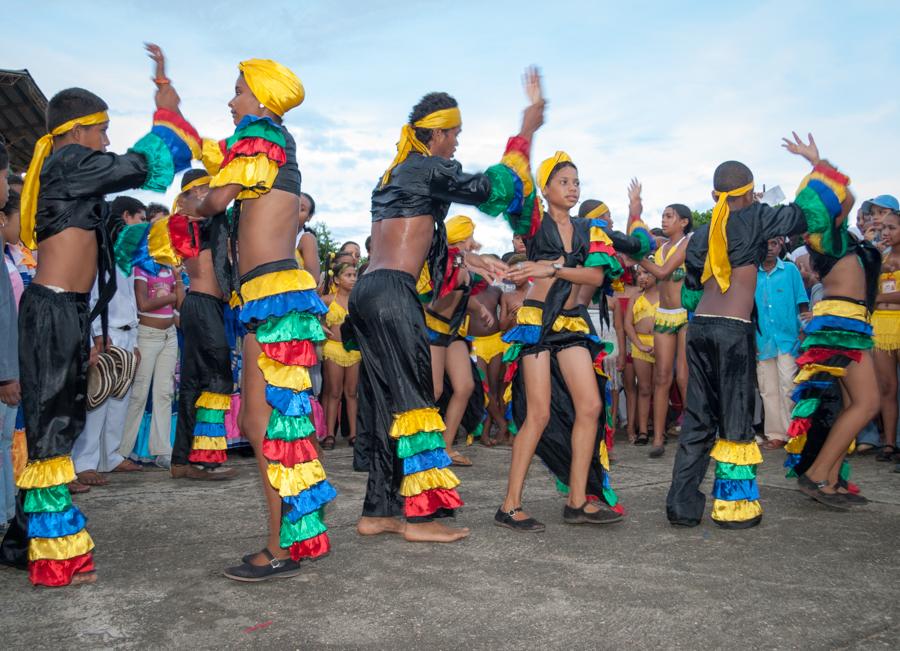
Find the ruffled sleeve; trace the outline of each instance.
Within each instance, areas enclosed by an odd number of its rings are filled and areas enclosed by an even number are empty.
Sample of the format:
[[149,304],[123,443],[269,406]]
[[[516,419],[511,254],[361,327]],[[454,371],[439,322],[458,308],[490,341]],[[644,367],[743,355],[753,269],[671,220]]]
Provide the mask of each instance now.
[[[239,124],[235,132],[224,144],[224,152],[218,171],[209,184],[213,188],[236,184],[244,188],[237,196],[238,200],[253,199],[269,192],[273,186],[280,167],[286,163],[286,141],[281,128],[268,118],[259,118],[255,116],[246,116]],[[204,160],[204,164],[212,164],[215,152],[211,144],[204,147],[204,152],[210,156],[210,161]]]
[[516,135],[509,139],[501,162],[488,168],[484,174],[491,180],[491,196],[477,208],[481,211],[492,216],[503,214],[515,234],[528,238],[533,237],[539,227],[542,215],[542,210],[530,168],[530,141]]
[[847,196],[847,188],[851,179],[826,163],[819,163],[807,177],[800,183],[794,203],[804,212],[809,234],[809,245],[816,251],[836,258],[845,254],[849,243],[848,222],[845,218],[839,226],[836,221],[843,211],[842,205]]
[[624,269],[616,256],[616,252],[613,242],[608,233],[608,223],[601,218],[594,218],[589,221],[589,251],[584,263],[584,267],[599,267],[604,269],[606,277],[612,280],[622,275]]
[[154,113],[152,130],[140,139],[130,150],[143,156],[147,162],[148,170],[142,189],[163,193],[171,184],[175,174],[189,168],[193,158],[199,158],[201,153],[201,140],[194,127],[178,113],[164,109],[159,109]]
[[137,224],[125,226],[118,236],[114,245],[114,255],[116,264],[125,275],[130,275],[134,266],[151,275],[157,275],[164,267],[175,268],[182,264],[182,257],[176,250],[171,232],[172,216],[147,224]]

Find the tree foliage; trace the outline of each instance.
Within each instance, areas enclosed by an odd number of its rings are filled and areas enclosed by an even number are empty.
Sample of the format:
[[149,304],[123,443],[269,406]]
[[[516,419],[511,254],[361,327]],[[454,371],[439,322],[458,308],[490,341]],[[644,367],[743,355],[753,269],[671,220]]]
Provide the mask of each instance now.
[[692,210],[692,217],[693,227],[695,228],[710,222],[712,214],[712,208],[702,212],[695,211],[697,210]]
[[340,242],[334,239],[330,230],[325,222],[320,221],[311,227],[317,239],[321,269],[324,271],[328,269],[332,254],[336,254],[340,247]]

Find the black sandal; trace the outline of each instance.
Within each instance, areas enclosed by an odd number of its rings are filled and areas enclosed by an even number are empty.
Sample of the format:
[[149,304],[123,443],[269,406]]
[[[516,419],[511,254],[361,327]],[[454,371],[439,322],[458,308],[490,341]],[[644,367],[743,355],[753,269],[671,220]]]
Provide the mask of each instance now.
[[[875,456],[875,460],[879,462],[889,462],[893,461],[893,458],[897,451],[896,447],[888,444],[880,448]],[[886,452],[889,448],[890,452]]]
[[226,577],[233,580],[244,582],[259,582],[274,578],[288,578],[298,575],[301,571],[301,562],[290,559],[276,559],[267,548],[261,551],[266,557],[268,561],[267,565],[258,566],[245,561],[241,565],[229,568],[223,572]]
[[334,450],[335,446],[335,437],[331,435],[327,435],[321,442],[320,445],[323,450]]
[[817,482],[812,480],[804,474],[798,477],[798,486],[800,491],[814,500],[826,506],[835,510],[846,511],[851,509],[845,495],[838,493],[827,493],[821,490],[828,485],[828,481]]
[[541,532],[545,530],[545,525],[533,518],[529,518],[522,520],[517,520],[513,517],[515,513],[524,511],[521,507],[517,507],[507,512],[500,508],[495,515],[493,523],[497,526],[504,527],[521,532]]
[[638,435],[634,442],[634,445],[644,446],[649,444],[649,435],[647,432],[643,432],[638,434]]
[[597,512],[585,511],[585,507],[589,502],[585,502],[580,508],[570,507],[567,503],[564,508],[563,519],[568,524],[610,524],[623,520],[623,516],[610,508],[603,508],[603,505],[598,504],[601,508]]

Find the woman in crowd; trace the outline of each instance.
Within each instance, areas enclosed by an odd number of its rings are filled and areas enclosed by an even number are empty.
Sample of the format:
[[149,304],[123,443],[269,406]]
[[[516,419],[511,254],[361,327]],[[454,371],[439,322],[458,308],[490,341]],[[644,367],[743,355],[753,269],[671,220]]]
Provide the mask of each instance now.
[[890,251],[884,255],[875,310],[872,317],[875,345],[875,363],[881,395],[882,433],[882,446],[876,456],[876,460],[887,462],[893,460],[897,452],[896,443],[898,416],[898,393],[897,367],[900,360],[900,215],[892,212],[882,218],[882,240],[890,247]]
[[[655,363],[653,327],[660,296],[655,277],[642,268],[638,268],[637,279],[641,292],[630,299],[627,313],[629,317],[625,322],[626,331],[631,344],[631,354],[638,386],[637,413],[637,442],[644,445],[648,440],[648,427],[653,385],[653,375]],[[651,457],[661,456],[655,446],[650,453]]]

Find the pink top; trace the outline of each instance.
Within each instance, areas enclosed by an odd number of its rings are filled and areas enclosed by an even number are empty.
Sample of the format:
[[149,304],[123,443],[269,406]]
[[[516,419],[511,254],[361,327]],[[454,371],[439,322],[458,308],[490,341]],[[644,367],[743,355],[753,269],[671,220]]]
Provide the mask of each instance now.
[[6,269],[9,275],[15,299],[17,307],[24,291],[24,283],[21,275],[12,259],[7,255],[3,255],[6,265]]
[[[134,274],[135,280],[147,283],[148,291],[148,297],[152,299],[171,294],[175,292],[175,277],[171,269],[165,268],[161,269],[158,275],[152,275],[139,268],[135,268]],[[172,318],[174,315],[174,305],[168,304],[153,311],[147,312],[139,311],[138,314],[142,316],[161,318]]]

